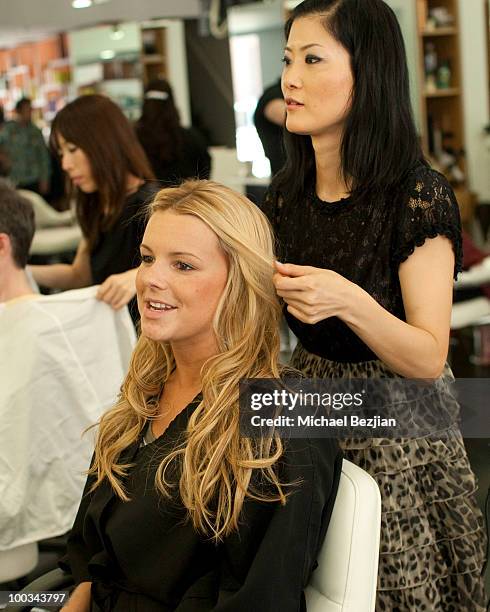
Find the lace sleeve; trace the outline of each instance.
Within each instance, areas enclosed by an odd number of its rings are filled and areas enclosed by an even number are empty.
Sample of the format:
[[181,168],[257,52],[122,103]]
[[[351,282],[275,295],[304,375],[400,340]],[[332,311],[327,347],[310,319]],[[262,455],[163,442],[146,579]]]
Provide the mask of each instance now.
[[408,184],[408,190],[398,214],[397,225],[395,229],[392,256],[395,264],[399,265],[413,253],[416,247],[423,245],[426,239],[442,235],[447,237],[451,240],[455,256],[454,279],[462,268],[462,236],[459,209],[453,190],[443,175],[431,169],[424,168],[412,176]]

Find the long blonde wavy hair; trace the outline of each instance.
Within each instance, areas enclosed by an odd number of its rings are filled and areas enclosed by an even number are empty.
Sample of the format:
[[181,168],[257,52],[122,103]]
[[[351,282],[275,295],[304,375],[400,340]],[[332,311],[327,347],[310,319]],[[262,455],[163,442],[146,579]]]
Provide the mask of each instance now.
[[[192,180],[174,188],[161,189],[150,206],[149,215],[168,210],[180,215],[192,215],[204,222],[217,236],[228,261],[228,278],[214,317],[213,325],[219,351],[205,363],[201,371],[202,400],[189,419],[184,443],[164,458],[157,469],[155,485],[164,495],[169,495],[171,486],[165,476],[171,462],[180,459],[180,495],[195,529],[219,541],[238,527],[240,512],[246,497],[262,501],[286,501],[286,484],[281,483],[276,467],[284,449],[278,436],[254,440],[241,437],[239,431],[239,381],[243,378],[278,378],[281,373],[278,363],[280,307],[272,281],[274,253],[272,231],[264,214],[245,197],[219,184],[209,181]],[[106,478],[121,499],[128,500],[123,481],[132,464],[117,462],[122,452],[139,439],[146,424],[157,416],[158,400],[167,379],[175,366],[171,344],[157,342],[141,336],[138,341],[117,404],[103,415],[99,424],[94,461],[89,472],[96,477],[93,489]],[[252,479],[253,472],[267,488],[254,486]]]

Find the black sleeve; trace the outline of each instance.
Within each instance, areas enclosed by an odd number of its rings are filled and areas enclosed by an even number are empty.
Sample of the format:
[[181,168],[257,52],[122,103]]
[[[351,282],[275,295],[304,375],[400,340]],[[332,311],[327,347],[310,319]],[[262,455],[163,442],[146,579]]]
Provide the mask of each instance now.
[[89,475],[85,485],[80,505],[72,528],[69,535],[67,545],[67,554],[59,561],[59,565],[62,570],[66,572],[71,573],[74,579],[75,585],[91,580],[88,570],[88,563],[92,556],[88,549],[83,535],[85,519],[92,496],[90,489],[95,481],[95,477]]
[[231,537],[224,542],[218,601],[213,612],[277,612],[298,612],[304,608],[304,590],[316,565],[317,555],[325,537],[337,491],[341,471],[342,457],[337,445],[332,439],[316,440],[289,440],[284,457],[282,482],[298,483],[293,487],[285,505],[250,502],[244,512],[244,523],[238,534]]
[[416,247],[423,245],[427,238],[433,238],[439,235],[447,236],[452,243],[455,256],[455,265],[454,274],[455,278],[462,268],[462,235],[459,208],[453,190],[444,176],[434,170],[424,167],[411,175],[407,188],[397,211],[397,218],[392,249],[392,260],[397,267],[412,254]]

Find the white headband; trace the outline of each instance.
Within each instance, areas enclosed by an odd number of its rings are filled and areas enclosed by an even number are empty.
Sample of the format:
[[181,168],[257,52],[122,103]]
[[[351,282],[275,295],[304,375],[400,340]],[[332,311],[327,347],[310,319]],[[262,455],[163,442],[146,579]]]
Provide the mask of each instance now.
[[166,92],[155,90],[149,90],[145,95],[145,99],[161,100],[162,101],[167,100],[169,96],[170,95]]

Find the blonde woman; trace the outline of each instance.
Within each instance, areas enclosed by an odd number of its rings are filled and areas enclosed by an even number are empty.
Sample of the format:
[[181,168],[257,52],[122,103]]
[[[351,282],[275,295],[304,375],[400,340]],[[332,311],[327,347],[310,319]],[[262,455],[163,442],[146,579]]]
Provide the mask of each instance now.
[[163,189],[155,197],[141,247],[141,260],[136,283],[142,331],[117,405],[102,417],[84,495],[68,544],[68,564],[78,585],[64,611],[228,611],[297,612],[305,609],[303,590],[308,582],[328,524],[338,484],[342,456],[333,441],[263,439],[256,441],[239,436],[238,389],[240,378],[280,378],[278,324],[280,312],[272,280],[273,240],[267,219],[249,200],[211,181],[190,181],[176,188]]

